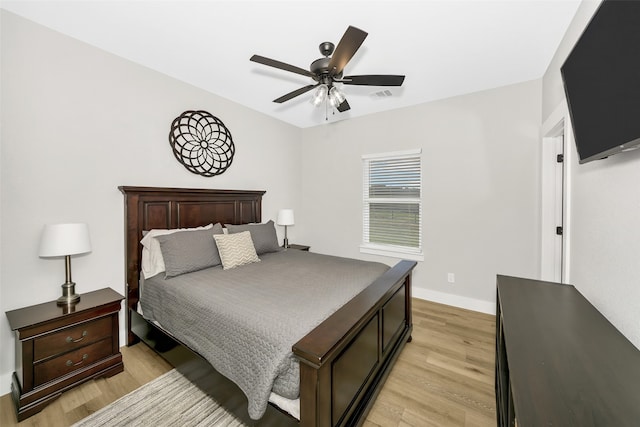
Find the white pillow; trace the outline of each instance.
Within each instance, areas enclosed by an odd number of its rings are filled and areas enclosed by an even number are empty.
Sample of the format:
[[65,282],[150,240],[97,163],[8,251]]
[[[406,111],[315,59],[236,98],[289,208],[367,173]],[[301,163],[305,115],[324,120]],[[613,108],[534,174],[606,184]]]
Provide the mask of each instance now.
[[142,252],[141,269],[145,279],[147,279],[165,271],[165,265],[161,250],[160,244],[155,236],[170,234],[180,231],[191,230],[198,230],[211,229],[213,224],[194,228],[168,229],[153,229],[147,232],[146,234],[140,242],[143,246]]
[[220,234],[212,235],[216,243],[224,270],[230,269],[251,263],[260,262],[258,257],[249,231],[245,231],[240,233],[230,234]]

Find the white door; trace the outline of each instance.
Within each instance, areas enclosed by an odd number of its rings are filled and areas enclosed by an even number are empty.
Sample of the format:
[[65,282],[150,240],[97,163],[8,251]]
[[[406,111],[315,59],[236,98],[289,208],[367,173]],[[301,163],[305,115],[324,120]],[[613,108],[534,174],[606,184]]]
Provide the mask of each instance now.
[[555,220],[554,255],[554,273],[553,282],[563,282],[563,250],[564,244],[563,240],[564,232],[564,144],[564,136],[563,134],[553,138],[556,154],[554,172],[554,180],[555,184],[554,188]]
[[541,221],[542,233],[541,264],[541,280],[563,282],[564,238],[564,226],[565,222],[564,207],[565,170],[564,155],[564,120],[556,125],[543,139],[542,146],[542,194]]

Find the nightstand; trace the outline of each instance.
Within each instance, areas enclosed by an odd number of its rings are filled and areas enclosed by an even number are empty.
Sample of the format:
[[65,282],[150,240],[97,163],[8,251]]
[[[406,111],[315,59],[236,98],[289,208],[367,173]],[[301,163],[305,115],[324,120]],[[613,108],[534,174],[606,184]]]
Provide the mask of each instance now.
[[9,323],[16,336],[16,370],[13,375],[11,389],[18,422],[40,411],[49,403],[71,388],[89,380],[100,377],[111,376],[123,371],[122,355],[119,350],[119,321],[118,316],[123,296],[108,287],[100,290],[82,294],[79,302],[72,306],[60,306],[54,301],[6,312]]
[[310,246],[295,244],[290,244],[288,248],[289,249],[305,251],[309,251],[310,250]]

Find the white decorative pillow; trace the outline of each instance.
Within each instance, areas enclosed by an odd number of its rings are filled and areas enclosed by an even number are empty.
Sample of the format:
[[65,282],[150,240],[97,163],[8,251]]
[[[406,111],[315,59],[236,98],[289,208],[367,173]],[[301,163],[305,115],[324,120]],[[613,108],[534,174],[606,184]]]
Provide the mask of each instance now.
[[232,234],[218,234],[213,236],[216,242],[223,267],[225,270],[260,261],[258,257],[249,231]]
[[147,279],[165,271],[165,265],[161,250],[160,244],[155,237],[161,235],[171,234],[179,231],[192,230],[200,230],[213,228],[213,224],[194,228],[168,229],[152,229],[146,233],[140,242],[143,246],[141,264],[141,269],[145,279]]

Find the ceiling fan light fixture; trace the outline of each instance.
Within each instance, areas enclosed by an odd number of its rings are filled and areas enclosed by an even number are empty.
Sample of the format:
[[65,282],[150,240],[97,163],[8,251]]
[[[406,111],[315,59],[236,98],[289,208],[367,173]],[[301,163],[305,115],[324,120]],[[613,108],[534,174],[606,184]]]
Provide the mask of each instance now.
[[311,103],[316,107],[320,106],[327,98],[328,90],[328,86],[324,84],[322,84],[318,86],[318,87],[315,91],[311,99]]
[[405,75],[343,75],[345,67],[360,48],[368,33],[350,25],[336,46],[330,42],[324,42],[320,44],[319,49],[323,57],[313,61],[308,70],[276,60],[258,55],[252,55],[250,61],[311,78],[314,82],[277,98],[272,101],[280,104],[312,91],[313,95],[310,99],[310,103],[317,107],[325,105],[325,111],[329,110],[329,105],[338,112],[342,113],[351,109],[342,91],[333,85],[337,83],[348,85],[371,86],[402,86]]
[[345,96],[337,87],[333,86],[329,91],[328,96],[329,102],[332,107],[336,108],[346,100]]

